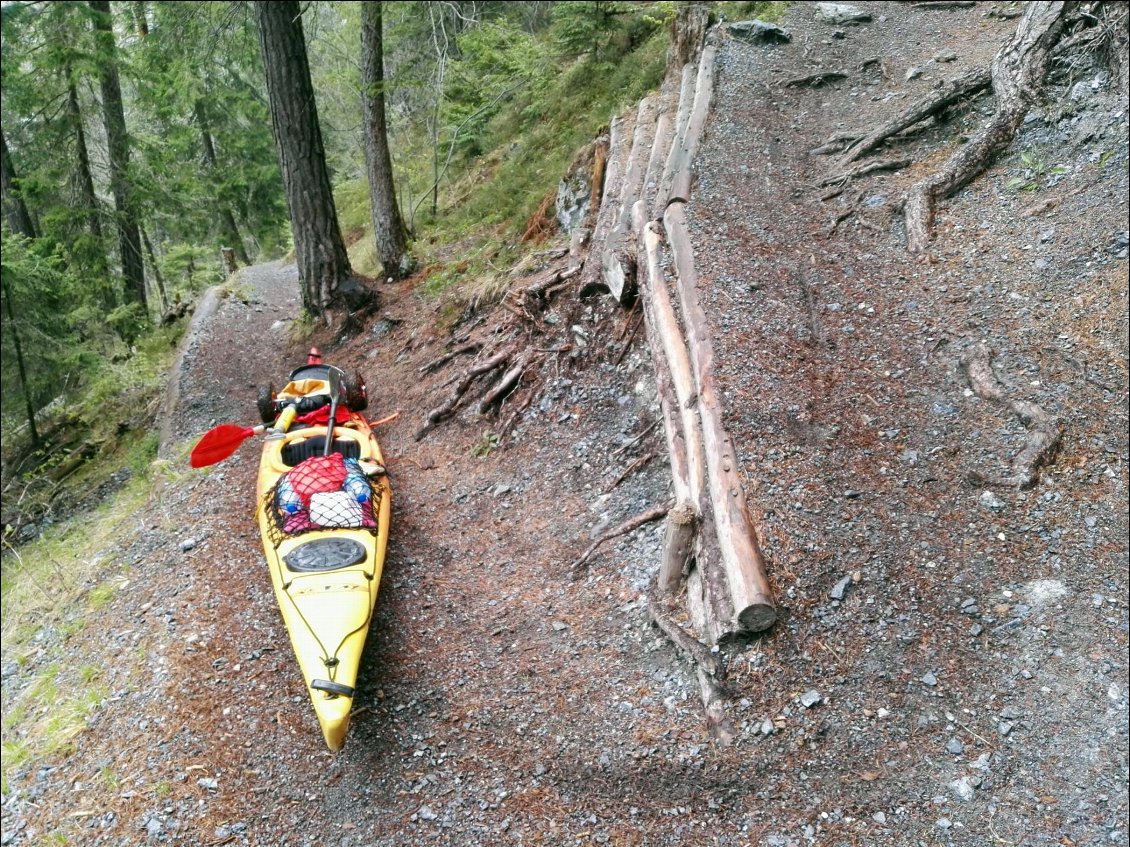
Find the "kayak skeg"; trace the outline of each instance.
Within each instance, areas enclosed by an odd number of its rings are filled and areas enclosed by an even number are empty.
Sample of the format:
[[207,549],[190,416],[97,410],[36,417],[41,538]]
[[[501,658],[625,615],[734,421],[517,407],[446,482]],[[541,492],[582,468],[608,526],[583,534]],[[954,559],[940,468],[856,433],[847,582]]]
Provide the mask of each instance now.
[[[365,417],[347,406],[338,407],[332,427],[324,404],[319,408],[326,422],[317,424],[318,411],[299,418],[294,427],[271,431],[263,443],[257,483],[257,521],[276,599],[324,737],[330,750],[341,750],[348,731],[359,665],[377,599],[386,551],[391,511],[391,492],[379,444]],[[334,488],[303,497],[294,492],[302,481],[301,472],[320,463],[348,468],[321,488]],[[293,394],[301,398],[305,389],[323,390],[308,367],[277,396],[285,406]],[[328,456],[325,450],[327,436],[332,440]],[[348,473],[343,484],[337,484],[342,473]]]

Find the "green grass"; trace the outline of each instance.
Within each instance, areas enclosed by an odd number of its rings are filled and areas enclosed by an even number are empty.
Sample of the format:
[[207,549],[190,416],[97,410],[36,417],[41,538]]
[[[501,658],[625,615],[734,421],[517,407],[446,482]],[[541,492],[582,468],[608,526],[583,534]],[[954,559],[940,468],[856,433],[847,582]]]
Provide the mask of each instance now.
[[102,670],[88,666],[76,669],[70,668],[63,662],[55,662],[45,666],[25,689],[16,696],[17,702],[5,710],[3,722],[3,756],[2,791],[9,793],[11,775],[37,762],[53,760],[74,750],[75,739],[84,730],[89,716],[108,697],[109,689],[101,680]]

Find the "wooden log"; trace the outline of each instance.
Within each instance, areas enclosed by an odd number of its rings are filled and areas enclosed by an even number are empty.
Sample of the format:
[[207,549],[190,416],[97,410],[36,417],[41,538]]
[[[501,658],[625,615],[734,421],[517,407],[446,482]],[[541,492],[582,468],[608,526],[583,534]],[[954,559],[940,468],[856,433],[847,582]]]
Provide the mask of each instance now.
[[658,98],[653,96],[641,101],[638,108],[632,144],[621,185],[615,223],[609,233],[604,245],[602,259],[604,280],[613,298],[625,306],[634,300],[637,290],[636,276],[637,266],[635,245],[631,243],[630,235],[632,230],[632,207],[641,191],[645,168],[644,160],[645,150],[652,148]]
[[622,116],[612,118],[609,129],[609,142],[607,163],[588,255],[585,260],[581,275],[581,290],[591,290],[594,286],[603,285],[603,252],[608,236],[615,224],[618,211],[618,200],[629,150],[625,141],[626,133],[632,129],[632,120]]
[[718,542],[738,623],[747,630],[758,631],[771,627],[777,617],[762,556],[738,471],[738,464],[731,439],[723,427],[721,407],[715,383],[712,344],[707,331],[706,317],[698,298],[697,281],[683,203],[673,202],[666,209],[664,220],[676,268],[676,283],[697,388],[706,464],[706,479],[716,524]]
[[668,514],[662,557],[657,580],[658,589],[665,595],[671,595],[677,592],[681,586],[694,550],[696,511],[690,503],[677,504]]
[[663,171],[652,207],[651,217],[660,218],[669,201],[674,175],[680,159],[679,152],[689,119],[695,95],[695,66],[687,63],[682,70],[679,99],[675,120],[675,124]]
[[653,140],[641,186],[639,197],[645,204],[645,213],[653,208],[654,199],[658,188],[666,158],[672,142],[673,130],[673,113],[677,107],[678,90],[673,80],[669,78],[662,86],[659,98],[658,113],[653,133]]
[[713,90],[713,80],[716,48],[708,46],[703,50],[699,65],[695,86],[693,104],[684,132],[680,134],[672,151],[674,158],[669,158],[668,163],[671,182],[666,194],[666,205],[679,200],[687,202],[690,196],[691,176],[691,166],[708,117]]

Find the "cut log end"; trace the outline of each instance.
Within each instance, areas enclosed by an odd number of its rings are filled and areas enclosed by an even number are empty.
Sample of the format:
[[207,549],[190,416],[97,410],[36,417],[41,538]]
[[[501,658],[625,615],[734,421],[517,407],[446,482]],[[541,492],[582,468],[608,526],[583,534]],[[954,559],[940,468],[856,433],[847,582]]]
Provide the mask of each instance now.
[[777,618],[777,610],[769,597],[760,597],[752,604],[747,606],[739,612],[737,616],[738,622],[744,629],[753,632],[760,632],[772,628]]

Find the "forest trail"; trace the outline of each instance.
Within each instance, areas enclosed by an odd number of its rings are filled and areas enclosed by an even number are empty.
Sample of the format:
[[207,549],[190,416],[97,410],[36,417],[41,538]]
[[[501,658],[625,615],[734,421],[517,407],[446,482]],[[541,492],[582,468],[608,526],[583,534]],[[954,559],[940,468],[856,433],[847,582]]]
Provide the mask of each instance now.
[[[711,745],[693,672],[648,620],[644,594],[662,547],[658,523],[604,545],[575,582],[568,566],[597,533],[669,496],[664,451],[647,344],[631,331],[634,317],[600,296],[557,305],[547,313],[584,355],[548,351],[540,394],[501,446],[498,419],[467,407],[417,441],[413,435],[467,362],[423,372],[452,342],[442,303],[426,300],[409,281],[382,286],[378,319],[325,358],[368,379],[371,418],[402,414],[378,430],[393,486],[393,523],[386,571],[361,673],[354,724],[341,754],[325,751],[270,590],[250,503],[259,456],[253,440],[206,474],[170,469],[131,533],[110,551],[124,585],[76,637],[45,630],[42,660],[61,650],[74,668],[100,667],[111,689],[70,755],[18,780],[4,802],[4,845],[48,843],[54,832],[79,845],[217,844],[310,847],[617,844],[653,847],[952,844],[1127,844],[1127,558],[1126,93],[1071,71],[991,171],[941,208],[930,262],[906,254],[895,209],[900,195],[985,117],[985,100],[899,140],[914,165],[858,181],[824,201],[827,159],[807,154],[836,132],[872,126],[943,79],[989,58],[1013,25],[978,8],[916,9],[909,4],[857,3],[872,19],[861,26],[824,23],[796,3],[783,23],[793,42],[765,48],[718,31],[719,73],[712,114],[697,157],[689,216],[727,419],[781,609],[779,622],[730,661],[734,746]],[[256,386],[283,379],[309,347],[288,340],[300,304],[292,266],[246,268],[186,344],[170,457],[217,422],[254,423]],[[1011,394],[1041,405],[1065,425],[1064,446],[1031,491],[970,482],[970,468],[1000,474],[1023,447],[1027,427],[1001,404],[981,399],[968,374],[982,340],[995,350],[990,369]],[[846,79],[812,89],[784,84],[823,69],[844,70]],[[1026,177],[1019,155],[1063,165],[1065,175]],[[5,663],[5,687],[31,684],[39,657],[17,670]],[[501,310],[472,316],[460,332],[489,335]],[[1016,176],[1040,180],[1032,192],[1007,187]]]

